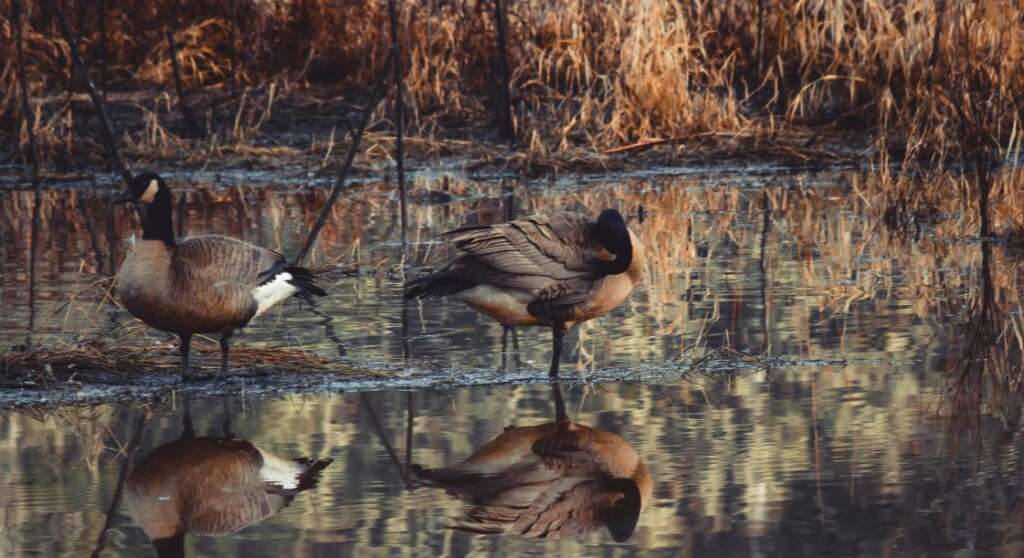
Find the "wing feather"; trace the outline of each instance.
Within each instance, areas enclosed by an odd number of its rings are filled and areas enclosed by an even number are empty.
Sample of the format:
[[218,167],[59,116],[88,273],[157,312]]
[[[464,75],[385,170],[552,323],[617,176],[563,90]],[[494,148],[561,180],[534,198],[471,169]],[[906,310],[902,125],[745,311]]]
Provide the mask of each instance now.
[[489,285],[538,293],[540,299],[553,306],[564,306],[583,301],[601,274],[593,263],[599,259],[607,260],[612,257],[591,238],[590,231],[594,224],[593,220],[584,215],[572,213],[555,213],[544,216],[535,216],[496,225],[466,227],[447,232],[443,236],[455,247],[456,255],[446,269],[471,283]]
[[201,235],[183,240],[177,246],[174,257],[182,264],[175,267],[188,273],[190,281],[217,284],[229,283],[248,289],[256,287],[259,283],[263,274],[286,263],[285,257],[274,251],[233,238],[217,235]]

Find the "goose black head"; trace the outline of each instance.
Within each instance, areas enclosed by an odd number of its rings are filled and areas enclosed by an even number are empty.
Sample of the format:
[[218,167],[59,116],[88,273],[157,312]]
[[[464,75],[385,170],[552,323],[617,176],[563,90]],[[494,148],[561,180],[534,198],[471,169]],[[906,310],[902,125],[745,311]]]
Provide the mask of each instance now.
[[608,480],[605,489],[611,492],[617,492],[621,495],[606,512],[604,518],[608,531],[616,542],[624,542],[631,537],[638,522],[642,507],[642,498],[636,482],[631,479],[623,478],[616,478]]
[[606,273],[615,274],[625,272],[631,264],[633,255],[631,238],[625,222],[621,214],[616,209],[605,209],[600,215],[594,228],[595,239],[599,244],[616,257],[615,261],[607,263]]
[[135,176],[131,181],[127,189],[114,198],[113,203],[118,203],[135,202],[145,204],[152,204],[160,191],[169,192],[168,187],[161,177],[154,173],[150,172],[146,172]]
[[625,222],[621,214],[616,209],[605,209],[599,216],[595,232],[596,232],[597,241],[606,249],[613,254],[620,254],[627,250],[631,245],[628,230]]
[[161,240],[168,246],[173,247],[176,241],[174,233],[171,197],[170,191],[166,183],[157,174],[150,172],[144,172],[134,177],[129,184],[128,188],[114,199],[113,203],[135,202],[146,205],[145,216],[143,220],[143,240]]

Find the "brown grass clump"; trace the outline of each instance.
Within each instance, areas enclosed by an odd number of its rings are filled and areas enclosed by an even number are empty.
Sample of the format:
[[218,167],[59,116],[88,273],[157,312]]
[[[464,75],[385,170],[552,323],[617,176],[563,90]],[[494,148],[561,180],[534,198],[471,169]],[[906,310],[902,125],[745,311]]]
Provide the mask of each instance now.
[[[980,139],[991,153],[1020,148],[1024,57],[1024,6],[1011,0],[834,2],[783,0],[678,3],[671,0],[617,0],[609,3],[526,0],[510,4],[509,35],[513,121],[520,154],[513,164],[540,169],[565,167],[560,161],[599,161],[653,147],[670,157],[796,153],[795,160],[815,160],[875,144],[876,149],[934,165]],[[313,150],[313,138],[344,137],[345,122],[387,57],[389,42],[386,3],[368,0],[329,2],[325,0],[191,2],[184,5],[144,0],[128,4],[107,2],[103,13],[87,3],[62,4],[80,33],[93,78],[106,93],[133,157],[208,160],[237,152],[237,160],[299,156],[295,153],[243,152],[236,145]],[[493,2],[474,0],[400,2],[400,20],[410,132],[422,140],[495,138],[498,95]],[[68,50],[51,13],[39,1],[30,2],[26,46],[36,128],[49,160],[70,162],[91,149],[91,121],[75,108],[84,106],[70,85]],[[193,95],[207,138],[183,143],[180,117],[175,107],[166,30],[175,36],[184,85]],[[24,154],[24,134],[18,131],[16,80],[5,79],[0,96],[0,120],[6,144],[19,146],[13,156]],[[858,130],[868,141],[828,142],[836,132]],[[9,45],[13,35],[8,22],[0,24],[0,39]],[[372,131],[382,126],[385,112],[380,108]],[[9,61],[0,69],[6,79],[14,72]]]
[[[175,345],[160,339],[145,337],[150,343],[146,346],[128,345],[109,335],[95,335],[88,338],[66,343],[56,340],[24,350],[13,349],[0,356],[0,369],[5,380],[24,384],[27,377],[35,385],[43,386],[58,382],[87,382],[102,379],[127,379],[148,375],[176,375],[180,369],[180,359]],[[231,356],[232,373],[259,374],[271,372],[275,374],[326,374],[372,376],[377,375],[373,370],[354,368],[349,364],[297,349],[238,346],[232,349]],[[214,341],[193,343],[193,367],[198,372],[219,373],[219,348]]]

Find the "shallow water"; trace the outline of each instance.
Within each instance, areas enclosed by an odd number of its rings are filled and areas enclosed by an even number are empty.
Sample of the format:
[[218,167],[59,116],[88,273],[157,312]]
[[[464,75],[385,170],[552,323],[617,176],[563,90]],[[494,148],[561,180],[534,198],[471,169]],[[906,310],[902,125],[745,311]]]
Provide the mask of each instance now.
[[[527,427],[555,421],[555,395],[545,382],[549,336],[542,330],[517,330],[518,351],[498,326],[449,301],[401,305],[393,195],[386,184],[367,180],[345,193],[319,243],[315,261],[359,264],[359,275],[336,278],[320,308],[330,322],[295,303],[246,329],[239,345],[299,348],[379,368],[419,390],[352,393],[324,381],[318,393],[262,392],[241,385],[231,398],[191,398],[196,435],[223,436],[226,430],[260,450],[285,458],[332,459],[316,485],[295,495],[288,507],[232,534],[184,536],[188,554],[304,555],[339,554],[437,555],[499,554],[761,556],[990,554],[1013,557],[1023,552],[1021,407],[1015,391],[974,380],[1020,369],[1020,264],[998,248],[956,237],[958,216],[929,226],[912,238],[891,235],[879,223],[879,209],[860,193],[861,176],[848,172],[798,173],[712,169],[669,177],[651,176],[547,183],[477,182],[436,173],[417,178],[416,190],[447,191],[450,203],[415,203],[410,211],[412,262],[430,261],[432,235],[459,224],[493,222],[548,209],[618,207],[628,213],[647,255],[644,283],[621,308],[572,332],[563,361],[568,419],[622,438],[613,455],[636,455],[652,478],[635,530],[621,545],[601,522],[578,537],[541,541],[520,534],[480,535],[449,528],[465,518],[467,507],[454,496],[417,480],[407,463],[433,468],[455,465],[513,426]],[[53,409],[43,414],[8,411],[0,418],[0,464],[7,503],[1,511],[0,555],[91,553],[108,519],[105,554],[152,554],[150,538],[123,498],[109,514],[124,463],[143,471],[153,450],[182,437],[183,400],[164,388],[153,403]],[[118,262],[134,223],[126,211],[109,220],[104,198],[79,188],[47,192],[35,313],[27,305],[31,193],[0,193],[3,264],[0,270],[0,349],[24,342],[31,320],[35,342],[52,342],[136,324],[121,311],[95,301],[111,259]],[[205,178],[187,192],[187,229],[192,232],[222,232],[294,254],[325,193],[302,179],[251,187]],[[547,473],[574,462],[574,477],[597,481],[622,476],[594,466],[609,455],[563,442],[524,446]]]

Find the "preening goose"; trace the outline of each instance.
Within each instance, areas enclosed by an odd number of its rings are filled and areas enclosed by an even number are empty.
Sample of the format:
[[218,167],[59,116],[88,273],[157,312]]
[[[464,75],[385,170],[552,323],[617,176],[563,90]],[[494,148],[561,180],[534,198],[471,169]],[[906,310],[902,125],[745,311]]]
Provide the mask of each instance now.
[[[563,403],[557,421],[528,427],[511,427],[459,464],[442,469],[426,469],[414,464],[414,473],[428,485],[444,489],[470,506],[461,518],[449,524],[451,528],[481,534],[513,533],[532,538],[578,537],[604,526],[616,541],[623,542],[631,536],[652,494],[653,482],[650,473],[631,445],[618,435],[574,423],[565,416]],[[561,394],[557,391],[556,398],[561,402]]]
[[442,234],[455,251],[453,257],[440,271],[411,281],[406,288],[405,297],[453,296],[506,326],[547,326],[552,328],[553,342],[550,376],[557,376],[564,334],[573,325],[606,314],[624,301],[642,277],[642,249],[617,210],[605,209],[596,221],[584,215],[565,212],[530,217],[501,224],[460,228]]
[[221,333],[222,373],[228,369],[229,341],[233,332],[281,301],[295,294],[322,296],[326,294],[316,283],[313,274],[305,268],[290,266],[281,254],[233,238],[217,235],[201,235],[179,240],[174,236],[171,192],[164,180],[152,172],[137,175],[114,203],[137,202],[146,205],[142,240],[135,243],[118,272],[116,291],[118,299],[132,315],[155,328],[178,335],[181,341],[182,374],[187,376],[190,368],[189,348],[191,336],[196,333]]
[[290,504],[296,495],[315,486],[323,469],[330,464],[330,460],[284,459],[258,448],[249,442],[229,435],[222,437],[193,437],[189,425],[181,438],[155,449],[131,473],[126,483],[125,509],[136,525],[143,529],[161,557],[184,556],[185,533],[213,536],[225,535],[262,521],[274,515]]

